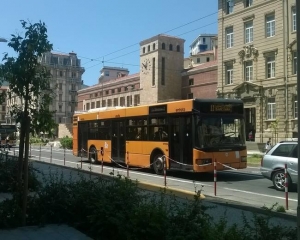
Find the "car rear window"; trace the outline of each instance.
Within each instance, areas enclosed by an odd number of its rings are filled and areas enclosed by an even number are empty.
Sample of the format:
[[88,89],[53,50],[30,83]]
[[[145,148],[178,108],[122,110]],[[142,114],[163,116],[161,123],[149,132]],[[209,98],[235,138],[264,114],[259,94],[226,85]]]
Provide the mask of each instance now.
[[280,145],[275,149],[271,155],[278,156],[289,156],[292,149],[294,148],[295,144],[282,144]]

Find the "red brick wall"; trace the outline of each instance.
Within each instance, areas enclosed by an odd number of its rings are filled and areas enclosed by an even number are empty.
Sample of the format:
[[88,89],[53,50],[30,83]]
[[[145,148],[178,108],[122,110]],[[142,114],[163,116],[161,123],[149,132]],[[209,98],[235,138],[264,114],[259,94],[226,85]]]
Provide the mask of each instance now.
[[[183,99],[187,99],[188,92],[189,93],[193,93],[193,98],[216,98],[217,96],[216,92],[217,86],[217,68],[215,67],[211,68],[207,71],[190,75],[183,78],[182,87],[182,97]],[[194,84],[193,86],[189,86],[189,79],[194,79]]]

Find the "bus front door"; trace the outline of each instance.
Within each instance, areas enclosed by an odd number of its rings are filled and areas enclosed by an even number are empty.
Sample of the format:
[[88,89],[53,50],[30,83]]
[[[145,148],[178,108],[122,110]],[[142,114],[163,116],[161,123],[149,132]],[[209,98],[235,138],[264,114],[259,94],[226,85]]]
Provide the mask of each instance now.
[[170,156],[171,160],[169,162],[170,168],[174,169],[191,170],[193,169],[192,154],[192,144],[191,125],[192,127],[191,120],[192,120],[190,116],[182,116],[178,117],[173,117],[171,120],[171,125],[169,142],[170,150]]
[[111,145],[112,150],[112,154],[111,154],[113,161],[121,162],[125,162],[125,153],[126,149],[125,138],[125,132],[124,121],[113,121],[112,124],[112,147]]
[[88,145],[88,123],[86,122],[78,122],[78,156],[81,156],[82,153],[82,156],[87,156],[88,148],[87,143]]

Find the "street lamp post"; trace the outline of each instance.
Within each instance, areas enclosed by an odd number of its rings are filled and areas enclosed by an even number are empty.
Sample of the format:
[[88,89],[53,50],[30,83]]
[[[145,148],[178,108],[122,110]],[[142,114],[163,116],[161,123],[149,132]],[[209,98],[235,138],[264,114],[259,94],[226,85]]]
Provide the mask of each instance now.
[[[297,107],[299,110],[300,104],[300,0],[296,0],[296,27],[297,33],[296,31],[297,47]],[[298,162],[298,181],[297,188],[298,196],[297,215],[297,239],[300,240],[300,173],[299,175],[300,169],[300,165]],[[298,131],[298,156],[300,152],[300,146],[299,142],[300,138],[300,119],[299,112],[297,117]]]

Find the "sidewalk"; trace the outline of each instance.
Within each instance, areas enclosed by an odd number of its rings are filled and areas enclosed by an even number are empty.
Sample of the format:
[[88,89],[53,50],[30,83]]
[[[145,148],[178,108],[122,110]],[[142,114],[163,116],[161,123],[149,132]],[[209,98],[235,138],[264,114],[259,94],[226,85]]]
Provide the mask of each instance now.
[[71,240],[69,239],[76,240],[88,240],[92,239],[88,237],[82,233],[73,228],[70,227],[66,225],[47,225],[44,227],[38,227],[34,226],[30,227],[21,227],[16,229],[6,230],[0,230],[0,239],[7,240],[41,240],[39,239],[48,240]]

